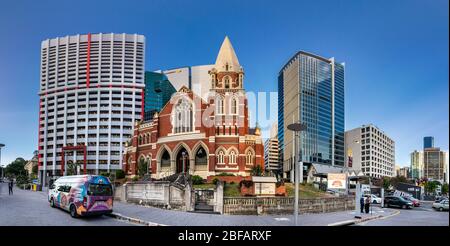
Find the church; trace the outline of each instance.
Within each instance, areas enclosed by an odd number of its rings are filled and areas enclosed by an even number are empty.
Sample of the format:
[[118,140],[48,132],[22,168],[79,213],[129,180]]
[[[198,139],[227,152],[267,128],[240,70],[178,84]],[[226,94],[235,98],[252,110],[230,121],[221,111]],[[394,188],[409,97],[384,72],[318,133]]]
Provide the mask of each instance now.
[[205,178],[224,173],[240,176],[249,176],[253,167],[258,166],[264,169],[264,150],[260,128],[249,128],[248,104],[244,88],[244,71],[239,62],[229,38],[225,37],[218,54],[214,67],[209,71],[210,79],[210,92],[205,99],[185,87],[180,88],[171,98],[167,104],[149,121],[136,123],[132,137],[125,147],[123,158],[123,169],[128,176],[137,175],[139,165],[145,166],[152,178],[159,179],[177,173],[187,173]]

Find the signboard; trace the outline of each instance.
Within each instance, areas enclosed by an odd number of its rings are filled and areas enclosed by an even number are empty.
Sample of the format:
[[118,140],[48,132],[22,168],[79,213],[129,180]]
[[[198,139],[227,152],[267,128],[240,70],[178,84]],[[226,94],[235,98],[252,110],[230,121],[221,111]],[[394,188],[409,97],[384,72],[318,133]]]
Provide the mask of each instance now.
[[328,176],[327,188],[330,189],[346,189],[346,174],[344,173],[329,173]]
[[361,192],[364,196],[365,195],[371,194],[371,190],[370,185],[365,184],[361,184]]
[[38,184],[38,182],[39,184],[38,179],[33,179],[32,182],[34,184]]
[[258,195],[273,195],[275,194],[276,184],[274,183],[255,183],[255,194]]

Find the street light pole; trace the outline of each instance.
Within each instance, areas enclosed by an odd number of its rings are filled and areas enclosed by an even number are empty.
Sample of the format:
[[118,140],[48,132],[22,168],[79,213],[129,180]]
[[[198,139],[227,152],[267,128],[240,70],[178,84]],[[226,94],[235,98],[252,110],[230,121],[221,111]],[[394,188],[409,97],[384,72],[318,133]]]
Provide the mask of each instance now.
[[[294,146],[293,151],[296,152],[292,155],[294,167],[295,191],[294,208],[294,216],[295,224],[297,227],[298,223],[298,215],[299,211],[298,207],[299,197],[299,183],[300,175],[299,164],[296,157],[298,153],[296,143],[299,136],[298,133],[307,129],[307,127],[305,124],[297,123],[293,123],[289,125],[288,124],[287,129],[293,131],[295,136],[293,142]],[[303,161],[301,160],[299,159],[299,161]]]

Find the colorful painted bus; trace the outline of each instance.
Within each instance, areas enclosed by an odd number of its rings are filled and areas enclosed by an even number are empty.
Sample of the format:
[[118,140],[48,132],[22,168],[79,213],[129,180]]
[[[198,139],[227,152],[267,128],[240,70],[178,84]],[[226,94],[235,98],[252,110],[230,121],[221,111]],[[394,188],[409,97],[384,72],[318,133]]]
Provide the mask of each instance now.
[[76,175],[72,176],[66,176],[59,178],[50,185],[48,193],[48,200],[51,207],[58,207],[70,212],[70,216],[75,217],[91,215],[99,215],[111,213],[113,206],[113,189],[110,180],[104,176],[94,175]]

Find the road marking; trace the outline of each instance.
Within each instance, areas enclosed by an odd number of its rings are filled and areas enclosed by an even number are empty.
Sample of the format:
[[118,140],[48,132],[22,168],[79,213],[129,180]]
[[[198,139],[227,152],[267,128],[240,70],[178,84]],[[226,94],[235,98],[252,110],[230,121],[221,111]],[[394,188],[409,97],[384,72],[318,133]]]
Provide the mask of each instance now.
[[290,221],[290,219],[288,218],[273,218],[277,221]]

